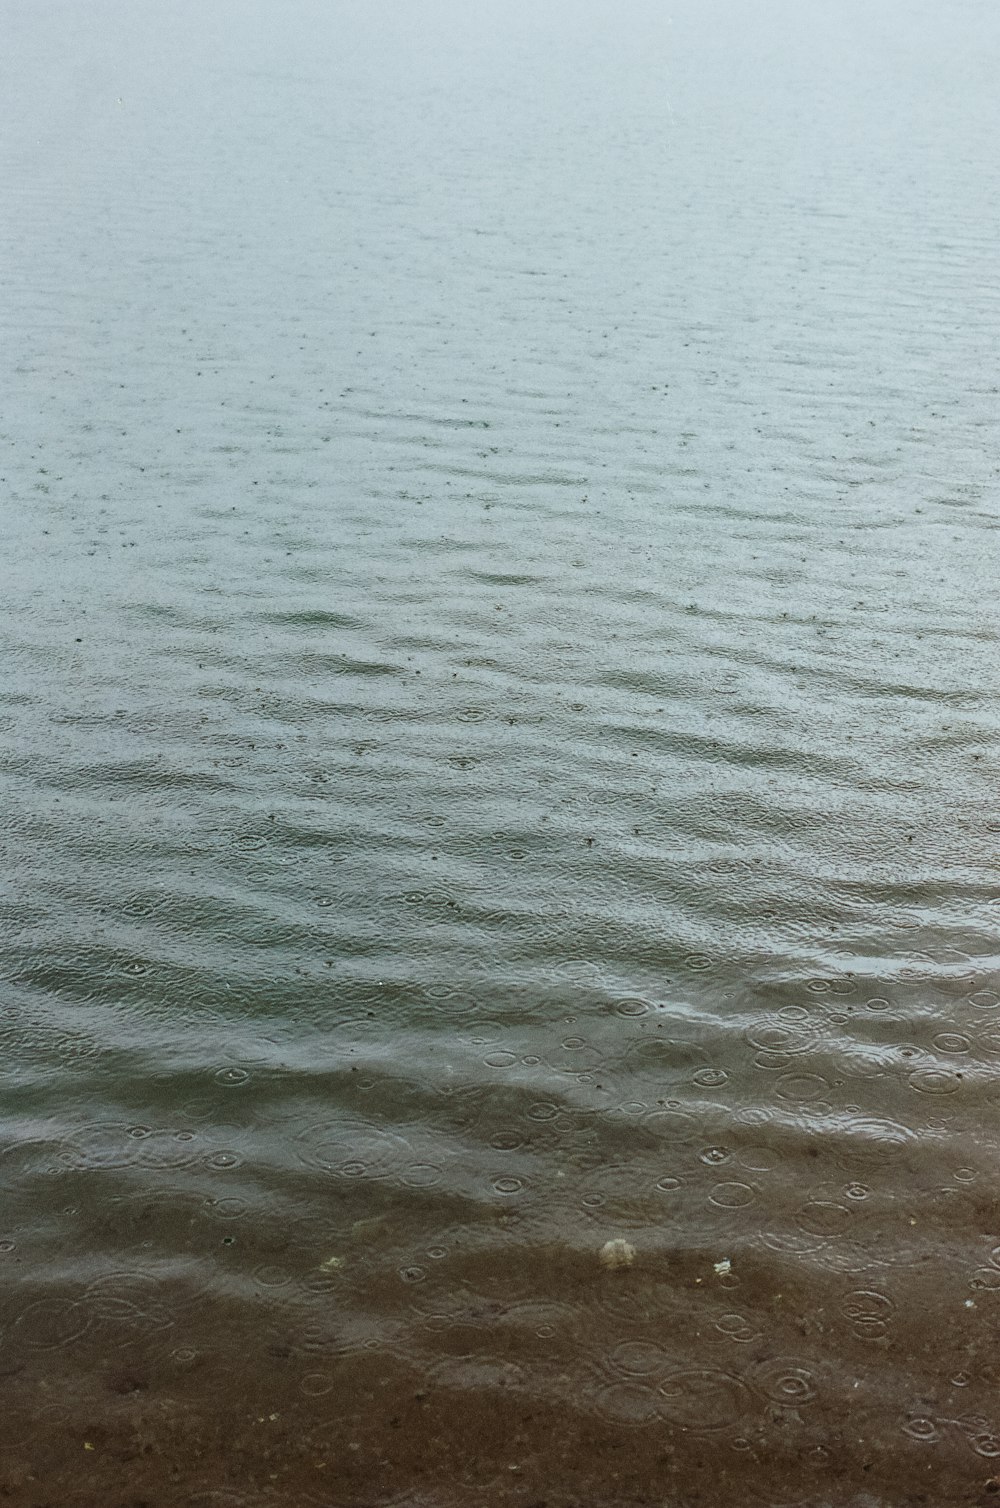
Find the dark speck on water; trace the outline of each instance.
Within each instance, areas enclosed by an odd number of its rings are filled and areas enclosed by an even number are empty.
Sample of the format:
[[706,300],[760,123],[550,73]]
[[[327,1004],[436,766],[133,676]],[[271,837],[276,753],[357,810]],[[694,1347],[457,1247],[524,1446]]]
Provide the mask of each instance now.
[[0,1498],[19,1508],[730,1508],[947,1508],[992,1500],[1000,1481],[1000,922],[996,569],[1000,9],[990,0],[673,0],[362,4],[359,0],[0,1],[3,550],[0,554]]

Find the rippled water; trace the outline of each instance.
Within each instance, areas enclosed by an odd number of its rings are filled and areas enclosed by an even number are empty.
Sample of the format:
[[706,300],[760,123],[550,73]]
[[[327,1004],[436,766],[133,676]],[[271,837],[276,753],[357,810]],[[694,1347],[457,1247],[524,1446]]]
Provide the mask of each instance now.
[[459,1505],[891,1505],[989,1502],[1000,1477],[1000,1226],[995,1181],[1000,1105],[999,831],[996,589],[1000,15],[986,0],[494,4],[2,2],[2,615],[3,1051],[0,1060],[0,1486],[16,1504],[453,1508]]

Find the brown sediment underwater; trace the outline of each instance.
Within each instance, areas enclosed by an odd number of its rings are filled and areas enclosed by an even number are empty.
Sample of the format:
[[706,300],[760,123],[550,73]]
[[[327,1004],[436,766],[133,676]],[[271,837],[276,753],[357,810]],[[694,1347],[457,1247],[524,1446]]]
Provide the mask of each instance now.
[[[713,1025],[707,1007],[681,1030],[665,1004],[641,1014],[594,1011],[589,1044],[601,1078],[537,1101],[533,1086],[423,1087],[374,1067],[313,1077],[310,1106],[287,1099],[299,1078],[264,1074],[256,1109],[251,1073],[230,1110],[189,1102],[182,1132],[103,1122],[56,1140],[13,1141],[0,1159],[8,1215],[26,1239],[5,1242],[3,1463],[16,1502],[456,1502],[718,1502],[735,1490],[755,1502],[921,1502],[931,1480],[939,1501],[980,1501],[1000,1449],[991,1395],[997,1379],[993,1342],[1000,1298],[1000,1228],[988,1190],[991,1154],[978,1130],[997,1094],[988,1074],[965,1072],[945,1121],[924,1077],[844,1077],[888,1009],[838,993],[810,1011],[813,1040],[800,1070],[776,1071],[747,1036],[805,1029],[795,1007],[734,1006]],[[816,1079],[850,1109],[814,1108]],[[729,1086],[775,1085],[751,1106]],[[689,1068],[699,1037],[712,1070]],[[601,1108],[587,1101],[615,1083],[615,1103]]]

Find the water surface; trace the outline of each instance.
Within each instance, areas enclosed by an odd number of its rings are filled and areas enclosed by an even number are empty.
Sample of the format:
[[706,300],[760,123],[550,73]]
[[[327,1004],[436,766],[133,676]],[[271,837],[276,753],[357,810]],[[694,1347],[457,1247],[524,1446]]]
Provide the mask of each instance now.
[[1000,1218],[995,1195],[1000,1069],[996,551],[999,310],[996,276],[999,15],[986,0],[494,4],[2,2],[2,281],[0,819],[4,851],[0,1135],[0,1484],[16,1504],[454,1508],[471,1503],[873,1508],[989,1502],[1000,1470]]

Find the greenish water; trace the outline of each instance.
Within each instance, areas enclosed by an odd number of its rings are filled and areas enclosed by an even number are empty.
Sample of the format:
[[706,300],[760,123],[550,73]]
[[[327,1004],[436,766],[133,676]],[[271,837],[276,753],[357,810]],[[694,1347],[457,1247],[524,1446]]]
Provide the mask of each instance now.
[[999,1455],[1000,1224],[994,1195],[1000,1065],[996,553],[998,16],[985,1],[487,5],[3,3],[0,300],[2,1012],[0,1016],[0,1444],[17,1503],[404,1505],[747,1502],[766,1508],[978,1503]]

